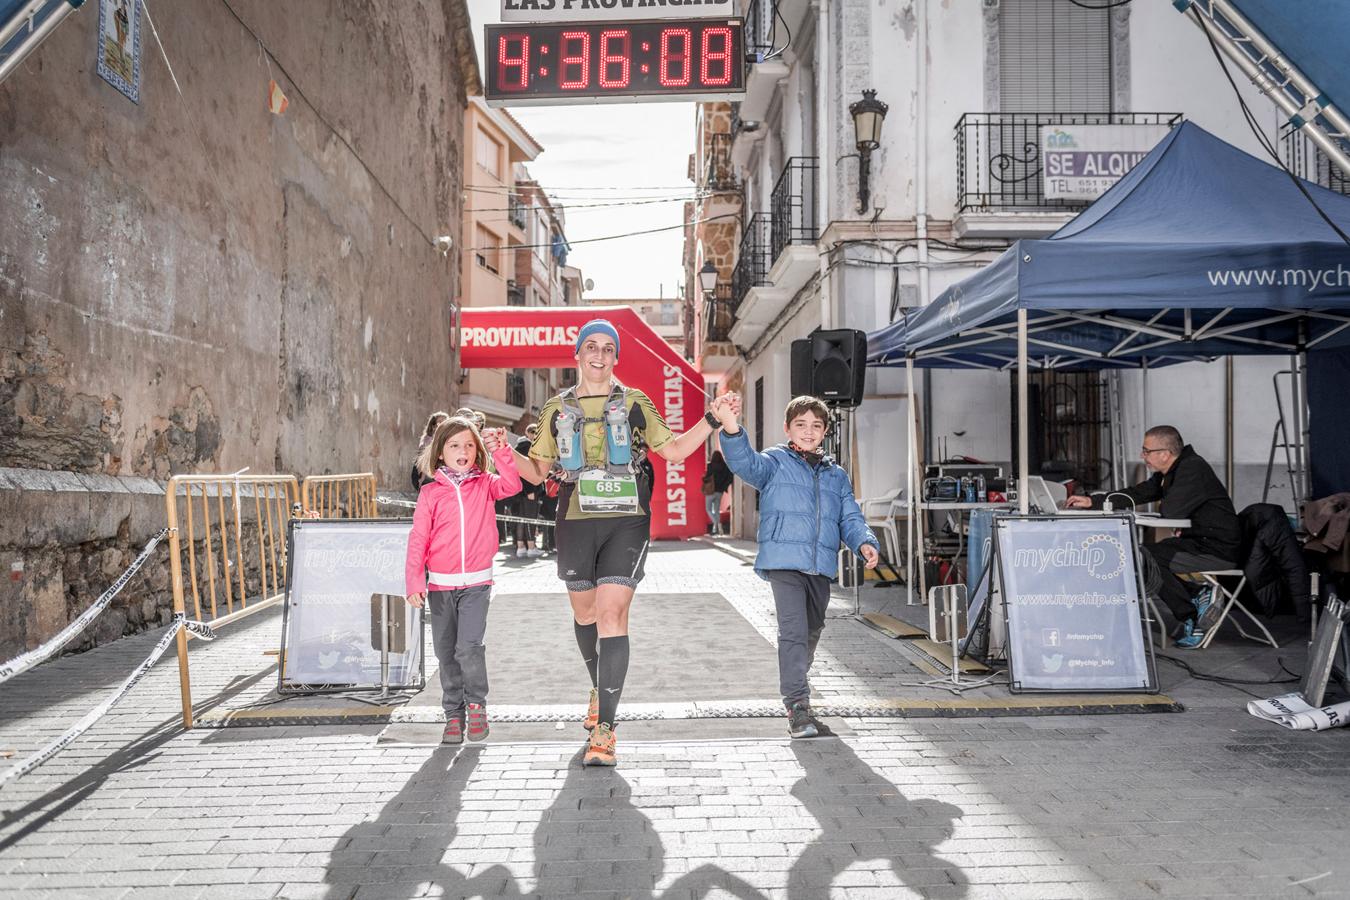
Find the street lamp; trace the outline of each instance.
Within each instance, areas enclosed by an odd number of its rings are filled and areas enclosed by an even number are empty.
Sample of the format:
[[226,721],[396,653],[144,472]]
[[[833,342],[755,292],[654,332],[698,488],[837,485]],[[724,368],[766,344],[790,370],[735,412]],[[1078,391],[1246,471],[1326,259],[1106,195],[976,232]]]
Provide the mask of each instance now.
[[715,265],[708,259],[699,271],[698,276],[701,289],[705,295],[709,295],[713,294],[716,288],[718,280],[718,271]]
[[856,143],[860,164],[859,187],[859,213],[865,213],[868,207],[869,194],[870,156],[872,151],[878,148],[882,124],[888,109],[888,105],[876,99],[876,90],[863,90],[863,99],[850,104],[849,110],[854,122]]

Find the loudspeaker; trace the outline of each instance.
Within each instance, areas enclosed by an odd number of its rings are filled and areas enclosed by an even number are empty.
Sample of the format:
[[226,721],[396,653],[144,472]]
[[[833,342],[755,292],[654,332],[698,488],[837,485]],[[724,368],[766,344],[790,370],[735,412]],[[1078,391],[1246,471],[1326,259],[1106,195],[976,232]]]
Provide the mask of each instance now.
[[812,357],[812,341],[810,337],[792,341],[790,347],[790,392],[793,397],[814,394],[812,379],[814,367]]
[[814,332],[811,336],[811,352],[813,368],[811,393],[829,403],[849,407],[856,407],[862,402],[865,384],[867,345],[865,332],[851,328]]

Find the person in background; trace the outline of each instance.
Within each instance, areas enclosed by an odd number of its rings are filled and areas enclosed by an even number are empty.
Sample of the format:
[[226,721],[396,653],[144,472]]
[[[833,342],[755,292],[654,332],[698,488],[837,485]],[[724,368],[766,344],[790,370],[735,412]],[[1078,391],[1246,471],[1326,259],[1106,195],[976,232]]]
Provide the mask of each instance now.
[[717,535],[721,532],[720,521],[722,500],[726,491],[730,488],[734,480],[734,475],[728,467],[720,450],[714,450],[708,462],[702,485],[709,522],[708,534]]
[[1144,435],[1141,457],[1153,474],[1148,480],[1131,487],[1091,495],[1070,497],[1065,505],[1070,508],[1102,508],[1106,500],[1124,495],[1132,506],[1160,501],[1160,514],[1166,518],[1190,519],[1191,525],[1172,537],[1141,547],[1147,592],[1164,602],[1178,622],[1172,634],[1179,649],[1197,648],[1220,611],[1211,586],[1193,591],[1177,575],[1202,571],[1241,568],[1238,558],[1242,535],[1238,516],[1224,486],[1206,460],[1199,456],[1174,426],[1162,425],[1151,428]]
[[[407,545],[405,565],[405,590],[410,605],[420,608],[428,604],[434,649],[438,660],[446,724],[441,742],[452,744],[486,739],[489,730],[486,706],[488,687],[484,640],[493,575],[495,519],[493,501],[516,492],[521,484],[512,451],[500,431],[490,431],[485,439],[470,420],[452,416],[441,423],[420,458],[421,469],[432,480],[421,488]],[[497,474],[486,471],[489,452],[497,460]]]
[[[537,518],[540,513],[539,497],[542,492],[541,484],[522,477],[522,485],[520,490],[512,500],[513,515],[523,518]],[[535,546],[535,527],[522,522],[518,522],[513,524],[517,558],[535,558],[543,555],[543,551]],[[532,424],[526,427],[525,435],[516,441],[514,449],[518,454],[527,455],[534,436],[538,430],[537,425]]]
[[419,492],[422,486],[432,480],[430,476],[424,475],[421,468],[420,459],[425,449],[432,439],[438,426],[450,417],[448,412],[438,410],[429,416],[419,442],[418,453],[413,463],[411,473],[411,482],[414,493]]

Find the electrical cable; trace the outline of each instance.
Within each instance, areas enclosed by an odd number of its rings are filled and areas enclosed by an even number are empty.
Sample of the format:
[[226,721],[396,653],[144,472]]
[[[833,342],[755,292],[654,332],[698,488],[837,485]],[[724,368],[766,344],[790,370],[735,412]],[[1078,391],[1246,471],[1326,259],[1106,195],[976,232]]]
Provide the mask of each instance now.
[[570,204],[552,204],[547,207],[535,207],[531,206],[515,207],[476,207],[472,210],[476,213],[491,212],[510,212],[519,210],[538,209],[548,209],[554,211],[569,211],[646,205],[679,202],[697,202],[709,195],[700,195],[693,197],[673,197],[657,199],[639,200],[624,200],[592,203]]
[[[727,213],[680,224],[599,237],[570,240],[565,241],[569,248],[579,244],[584,244],[614,240],[663,232],[695,226],[727,218],[739,218],[740,213]],[[551,248],[553,243],[545,244],[515,244],[464,248],[464,252]]]
[[777,0],[773,0],[771,21],[775,19],[781,22],[787,35],[783,46],[774,52],[772,48],[773,41],[776,34],[776,25],[771,24],[770,41],[770,54],[765,57],[765,61],[779,57],[790,47],[792,38],[791,31],[786,19],[781,14]]
[[308,105],[311,111],[330,131],[360,164],[390,202],[431,248],[437,249],[436,242],[398,201],[380,178],[346,138],[322,113],[304,92],[279,59],[261,40],[260,36],[244,21],[227,0],[218,0],[239,24],[258,44],[271,60],[277,62],[277,68],[289,82],[296,95]]
[[1195,13],[1195,19],[1200,25],[1205,34],[1211,49],[1222,71],[1233,90],[1248,126],[1257,139],[1258,143],[1285,173],[1304,197],[1326,223],[1346,244],[1350,246],[1350,238],[1328,215],[1305,188],[1300,178],[1292,172],[1281,158],[1268,137],[1260,127],[1242,95],[1215,40],[1209,23],[1201,16]]
[[1126,5],[1132,2],[1132,0],[1116,0],[1101,4],[1091,4],[1087,3],[1082,0],[1067,0],[1072,4],[1081,8],[1094,11],[1103,11]]
[[[1242,687],[1244,685],[1260,686],[1296,683],[1302,679],[1298,677],[1284,678],[1273,676],[1267,679],[1244,679],[1227,677],[1199,671],[1183,660],[1167,654],[1155,653],[1156,658],[1169,661],[1180,667],[1197,680],[1220,684],[1227,686],[1259,699],[1265,698]],[[1293,674],[1283,663],[1282,658],[1279,663],[1281,669],[1286,673]]]

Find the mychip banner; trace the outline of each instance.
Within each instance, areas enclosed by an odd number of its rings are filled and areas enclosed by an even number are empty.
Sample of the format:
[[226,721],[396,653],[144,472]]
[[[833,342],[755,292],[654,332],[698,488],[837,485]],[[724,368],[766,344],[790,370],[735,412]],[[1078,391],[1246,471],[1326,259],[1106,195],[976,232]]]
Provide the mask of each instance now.
[[393,689],[423,685],[422,611],[407,605],[405,598],[405,556],[412,519],[328,520],[296,520],[291,521],[288,536],[289,586],[284,607],[279,692],[288,693],[380,687],[382,683],[381,648],[382,606],[388,605],[388,686]]
[[1142,626],[1141,605],[1144,596],[1138,570],[1132,515],[1064,518],[1000,517],[995,521],[995,550],[1006,614],[1010,679],[1012,691],[1153,691],[1156,684],[1151,652]]

